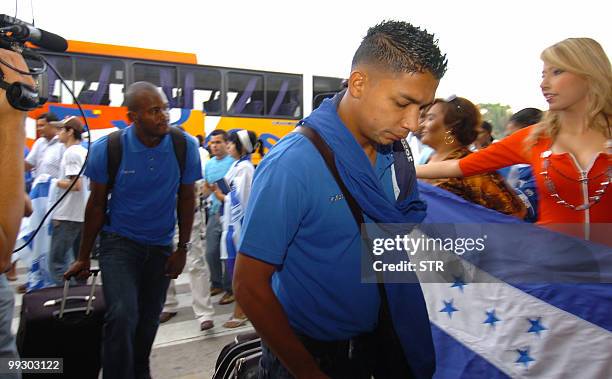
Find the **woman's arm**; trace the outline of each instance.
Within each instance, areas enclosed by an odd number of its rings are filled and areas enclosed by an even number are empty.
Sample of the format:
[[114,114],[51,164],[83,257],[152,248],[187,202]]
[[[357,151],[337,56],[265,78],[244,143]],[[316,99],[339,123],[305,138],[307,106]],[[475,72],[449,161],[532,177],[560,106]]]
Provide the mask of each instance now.
[[449,178],[462,177],[463,175],[461,170],[459,166],[459,160],[446,160],[448,161],[435,162],[424,165],[420,165],[416,166],[416,173],[418,178],[423,179],[432,179]]

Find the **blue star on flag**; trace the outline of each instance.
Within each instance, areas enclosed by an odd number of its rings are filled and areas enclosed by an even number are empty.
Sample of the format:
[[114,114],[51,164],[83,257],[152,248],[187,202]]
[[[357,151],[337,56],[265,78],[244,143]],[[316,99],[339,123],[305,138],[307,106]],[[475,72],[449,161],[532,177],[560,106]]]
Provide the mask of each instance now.
[[528,320],[531,324],[531,325],[530,329],[526,332],[531,333],[535,333],[539,336],[541,331],[546,330],[548,329],[542,325],[541,322],[541,317],[536,318],[538,319],[528,319]]
[[445,305],[444,308],[441,309],[440,312],[444,312],[448,314],[449,318],[453,317],[452,316],[452,313],[458,311],[458,309],[453,306],[453,299],[449,300],[451,301],[443,301],[444,305]]
[[455,280],[451,287],[451,288],[458,287],[463,293],[463,287],[467,285],[460,276],[454,276],[454,280]]
[[501,321],[500,319],[496,317],[495,311],[494,309],[491,311],[486,311],[487,319],[482,323],[489,324],[493,327],[495,326],[495,323]]
[[515,363],[521,363],[526,367],[528,367],[529,363],[535,361],[535,359],[530,356],[529,353],[529,347],[524,350],[518,349],[516,350],[519,355],[519,356]]

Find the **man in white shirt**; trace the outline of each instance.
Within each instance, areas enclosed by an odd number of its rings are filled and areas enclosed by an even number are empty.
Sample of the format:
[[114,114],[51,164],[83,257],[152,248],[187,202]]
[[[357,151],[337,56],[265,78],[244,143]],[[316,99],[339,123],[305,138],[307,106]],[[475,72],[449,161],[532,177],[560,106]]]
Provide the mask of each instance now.
[[[192,305],[193,311],[200,324],[200,330],[205,331],[214,327],[213,317],[214,315],[214,310],[211,299],[209,287],[209,273],[205,257],[205,239],[206,225],[202,193],[202,180],[198,180],[195,185],[196,193],[196,207],[191,236],[192,248],[188,251],[185,267],[189,275],[189,280],[192,297]],[[160,322],[165,323],[175,316],[179,310],[179,302],[177,297],[175,280],[172,280],[168,288],[166,299],[162,313],[160,315]],[[207,151],[200,146],[198,151],[201,159],[202,170],[207,160],[209,159]],[[178,232],[175,236],[175,243],[178,243]]]
[[57,122],[57,117],[52,113],[46,113],[38,117],[36,124],[39,137],[34,144],[31,150],[25,159],[25,171],[31,171],[35,180],[38,175],[47,174],[55,178],[59,178],[59,169],[60,163],[64,149],[64,145],[59,140],[57,136],[58,131],[57,126],[54,122]]
[[[55,284],[59,285],[63,284],[63,274],[76,258],[80,239],[88,193],[87,178],[79,177],[74,185],[55,210],[52,217],[53,229],[49,262],[49,271]],[[85,162],[87,151],[81,144],[82,140],[83,125],[77,117],[71,117],[59,122],[51,124],[59,128],[58,139],[66,148],[61,160],[59,171],[59,180],[57,181],[58,197],[63,195],[77,177]]]

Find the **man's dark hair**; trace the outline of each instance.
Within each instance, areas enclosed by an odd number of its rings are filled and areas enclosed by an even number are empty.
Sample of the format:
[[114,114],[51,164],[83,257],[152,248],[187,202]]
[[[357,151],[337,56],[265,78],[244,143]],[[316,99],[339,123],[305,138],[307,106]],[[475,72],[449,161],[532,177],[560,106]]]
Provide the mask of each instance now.
[[44,119],[48,122],[54,122],[59,121],[59,119],[55,114],[51,112],[47,112],[40,115],[37,119],[37,120]]
[[73,128],[71,128],[72,132],[73,132],[73,136],[76,140],[81,141],[82,139],[82,132],[79,131]]
[[212,131],[210,135],[211,138],[215,136],[220,135],[222,136],[224,141],[227,142],[228,140],[228,133],[224,130],[218,129],[216,129]]
[[384,21],[370,28],[362,41],[353,58],[352,65],[353,70],[359,64],[363,63],[370,64],[376,64],[395,72],[409,73],[430,71],[438,79],[442,78],[446,71],[447,65],[446,55],[441,53],[438,44],[438,40],[434,39],[434,35],[427,32],[406,22],[396,21]]
[[522,128],[539,123],[543,115],[542,111],[536,108],[525,108],[515,113],[510,117],[509,122],[512,122],[518,126]]

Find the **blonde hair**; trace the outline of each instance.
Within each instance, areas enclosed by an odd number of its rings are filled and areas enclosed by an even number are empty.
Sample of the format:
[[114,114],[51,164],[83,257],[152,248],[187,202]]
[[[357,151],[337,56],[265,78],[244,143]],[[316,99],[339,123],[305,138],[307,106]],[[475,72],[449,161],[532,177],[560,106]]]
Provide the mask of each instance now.
[[[612,114],[612,71],[610,62],[604,50],[598,42],[590,38],[568,38],[547,48],[541,53],[540,58],[546,63],[560,69],[577,75],[586,80],[589,87],[586,120],[590,128],[597,130],[609,137],[609,118]],[[541,122],[536,125],[527,140],[527,146],[532,146],[541,137],[546,136],[554,139],[559,132],[561,126],[558,111],[548,111]]]

